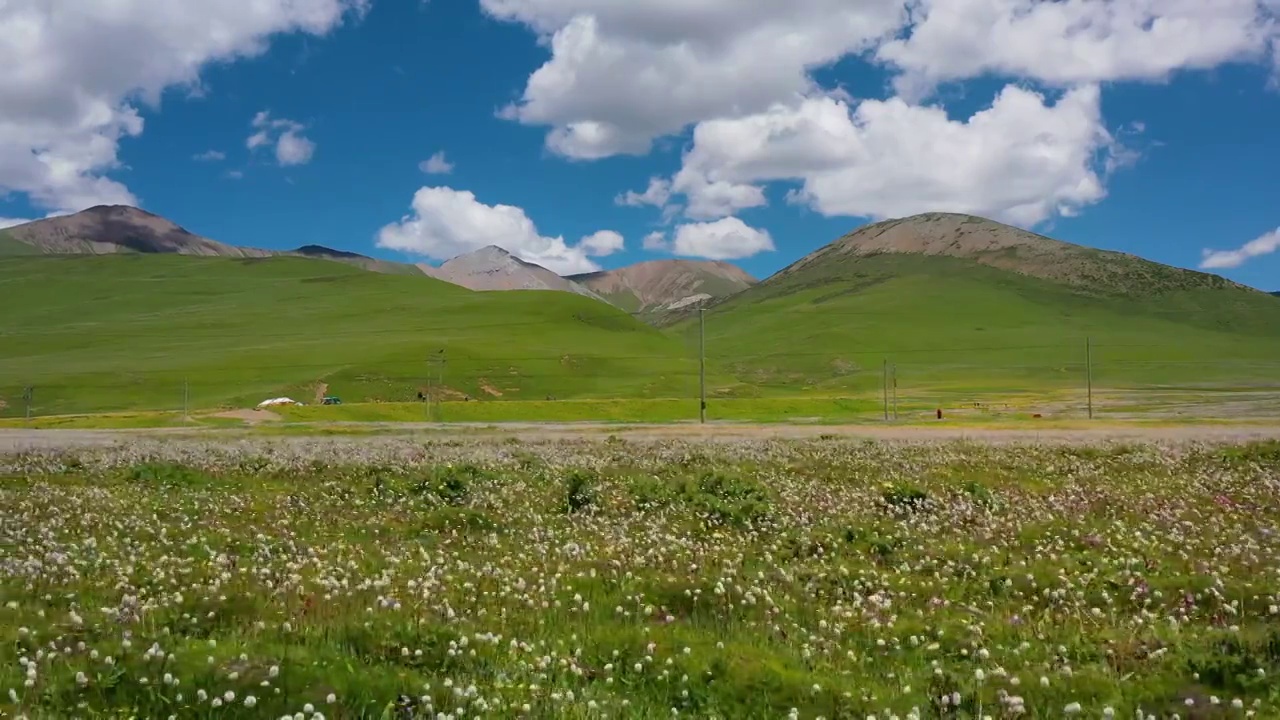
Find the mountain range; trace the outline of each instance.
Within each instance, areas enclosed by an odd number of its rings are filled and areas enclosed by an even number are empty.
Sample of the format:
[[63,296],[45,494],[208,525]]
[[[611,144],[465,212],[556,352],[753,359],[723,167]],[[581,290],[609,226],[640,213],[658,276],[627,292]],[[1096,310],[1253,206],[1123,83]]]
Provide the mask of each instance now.
[[527,290],[551,290],[575,293],[603,301],[597,294],[570,279],[561,276],[539,265],[525,261],[494,245],[490,245],[446,261],[438,267],[422,264],[415,266],[426,275],[476,291]]
[[312,244],[291,250],[279,251],[238,246],[201,237],[160,216],[129,206],[97,206],[74,214],[40,220],[0,230],[0,255],[51,254],[96,255],[124,253],[167,254],[245,258],[300,256],[330,260],[385,274],[421,274],[476,291],[531,289],[571,292],[615,305],[630,312],[652,312],[697,305],[745,289],[757,281],[740,269],[727,263],[681,260],[647,262],[619,269],[565,277],[492,245],[453,258],[437,266],[393,262]]
[[655,260],[635,264],[614,270],[572,275],[567,278],[596,292],[607,301],[629,312],[652,313],[698,306],[707,302],[733,295],[759,282],[740,268],[728,263],[717,261]]
[[[1226,389],[1273,387],[1280,355],[1280,299],[1209,273],[1175,268],[1130,255],[1085,248],[968,214],[930,213],[862,226],[759,282],[727,263],[663,260],[565,278],[491,246],[432,267],[390,262],[311,244],[283,252],[244,248],[201,238],[168,221],[132,208],[95,208],[75,215],[0,230],[0,287],[23,302],[0,303],[0,414],[21,412],[25,388],[36,386],[40,413],[62,413],[173,406],[189,386],[195,403],[234,407],[281,395],[312,397],[334,388],[350,402],[409,401],[431,388],[448,399],[652,399],[670,403],[671,417],[684,417],[704,375],[710,399],[879,398],[891,366],[905,394],[929,408],[1012,392],[1081,399],[1086,367],[1100,392],[1157,386]],[[448,352],[447,377],[426,383],[432,357]],[[611,404],[598,413],[623,412]]]
[[[100,255],[122,253],[165,254],[243,258],[298,256],[330,260],[385,274],[424,275],[475,291],[548,290],[574,293],[611,304],[623,310],[668,323],[694,309],[720,303],[758,285],[759,281],[731,263],[677,259],[647,261],[611,270],[564,276],[491,245],[450,259],[438,266],[394,262],[312,244],[281,251],[239,246],[201,237],[162,217],[132,206],[96,206],[75,214],[44,219],[0,230],[0,255],[37,254]],[[1087,293],[1130,291],[1140,284],[1247,288],[1215,275],[1165,266],[1131,255],[1079,246],[974,216],[951,213],[928,213],[866,225],[792,264],[770,277],[766,293],[791,285],[794,277],[810,278],[812,267],[831,268],[853,260],[890,253],[959,258],[1072,287]]]

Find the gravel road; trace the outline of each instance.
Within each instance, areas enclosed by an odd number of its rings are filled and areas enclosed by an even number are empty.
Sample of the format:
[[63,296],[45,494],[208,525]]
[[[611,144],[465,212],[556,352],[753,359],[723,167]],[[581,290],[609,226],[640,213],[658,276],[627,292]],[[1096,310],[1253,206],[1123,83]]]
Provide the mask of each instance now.
[[[417,434],[434,439],[446,439],[452,436],[476,439],[487,437],[502,439],[513,437],[528,441],[565,440],[613,435],[635,441],[683,439],[714,442],[750,439],[804,439],[825,436],[894,442],[965,441],[987,443],[1028,443],[1083,444],[1105,442],[1204,442],[1225,443],[1280,439],[1280,425],[1194,425],[1164,426],[1100,425],[1087,428],[991,429],[970,427],[774,425],[714,424],[704,426],[648,425],[552,424],[521,423],[499,426],[475,424],[428,425],[406,424],[371,426],[390,435]],[[216,430],[196,431],[181,428],[160,430],[47,430],[0,429],[0,454],[25,450],[110,445],[142,438],[168,437],[216,442],[220,439],[260,438],[264,441],[306,437],[302,433],[283,436],[265,436],[237,430]],[[372,427],[364,424],[366,433]]]

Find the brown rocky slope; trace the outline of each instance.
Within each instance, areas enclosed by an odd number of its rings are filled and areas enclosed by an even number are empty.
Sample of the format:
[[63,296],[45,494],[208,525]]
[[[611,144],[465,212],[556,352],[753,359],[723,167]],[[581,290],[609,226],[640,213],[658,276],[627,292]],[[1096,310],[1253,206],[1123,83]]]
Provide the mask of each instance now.
[[619,307],[634,312],[657,311],[677,308],[711,299],[726,297],[751,287],[758,281],[738,267],[725,262],[672,259],[643,262],[612,270],[569,276],[570,280],[580,283]]

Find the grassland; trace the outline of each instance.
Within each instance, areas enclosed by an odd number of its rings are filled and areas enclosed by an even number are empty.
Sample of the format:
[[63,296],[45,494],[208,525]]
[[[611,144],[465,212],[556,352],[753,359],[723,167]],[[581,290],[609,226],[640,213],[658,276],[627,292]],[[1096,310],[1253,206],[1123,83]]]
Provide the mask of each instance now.
[[[1127,294],[1096,294],[957,258],[883,253],[868,257],[838,256],[795,273],[778,276],[707,310],[705,324],[709,359],[761,394],[784,389],[819,394],[833,390],[877,392],[885,362],[895,367],[901,386],[936,392],[944,402],[962,396],[994,396],[1020,388],[1041,393],[1080,388],[1091,360],[1094,386],[1115,389],[1161,387],[1275,387],[1280,368],[1280,304],[1266,294],[1234,289],[1145,285]],[[684,338],[696,334],[696,318],[677,322],[671,330]]]
[[[476,293],[425,277],[378,274],[326,260],[298,258],[234,259],[155,255],[99,257],[9,256],[0,261],[0,291],[21,301],[0,306],[0,420],[25,416],[24,388],[33,387],[33,414],[53,416],[125,411],[203,415],[216,409],[249,407],[268,397],[286,395],[310,404],[330,393],[359,409],[303,411],[316,417],[422,416],[409,402],[434,390],[457,421],[588,420],[656,422],[697,417],[697,323],[691,318],[659,330],[602,303],[562,292]],[[1280,389],[1280,301],[1219,282],[1191,283],[1182,271],[1142,262],[1128,291],[1110,269],[1105,292],[1041,280],[959,258],[903,254],[835,255],[779,275],[709,310],[706,315],[708,417],[729,420],[857,419],[881,414],[885,381],[897,387],[902,413],[992,411],[1008,415],[1083,415],[1090,381],[1101,404],[1114,397],[1116,413],[1182,414],[1203,417],[1256,417]]]
[[[698,420],[698,402],[696,398],[680,399],[658,399],[578,400],[510,402],[444,402],[433,411],[420,403],[349,406],[315,406],[288,408],[280,412],[286,419],[294,421],[358,421],[417,422],[428,418],[446,422],[566,422],[593,421],[649,423],[688,422]],[[780,422],[813,419],[849,420],[868,417],[882,411],[879,402],[864,398],[749,398],[721,400],[708,404],[707,420],[712,421]]]
[[13,256],[27,256],[40,254],[38,250],[27,244],[14,239],[9,233],[4,230],[0,230],[0,257]]
[[[182,410],[185,391],[189,408],[246,407],[268,397],[287,395],[309,402],[326,390],[349,400],[409,401],[443,376],[446,398],[520,399],[693,396],[698,362],[680,341],[599,302],[565,293],[539,292],[476,293],[429,278],[378,274],[326,260],[297,258],[237,259],[144,255],[8,257],[0,265],[0,294],[20,301],[0,304],[0,416],[23,414],[22,389],[32,385],[38,415],[127,410]],[[429,357],[445,357],[444,365],[429,366]]]
[[863,718],[1258,717],[1280,716],[1280,577],[1280,449],[1273,445],[1080,447],[741,442],[725,444],[440,442],[362,439],[220,444],[168,440],[115,448],[0,455],[0,576],[0,713],[33,717],[273,717],[335,718]]

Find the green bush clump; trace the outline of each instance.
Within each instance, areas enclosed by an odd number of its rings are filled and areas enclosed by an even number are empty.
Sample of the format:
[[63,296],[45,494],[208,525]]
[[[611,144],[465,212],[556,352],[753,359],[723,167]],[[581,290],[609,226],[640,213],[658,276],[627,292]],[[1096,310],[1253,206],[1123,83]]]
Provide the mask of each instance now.
[[970,481],[965,484],[963,488],[964,492],[972,499],[974,503],[983,507],[990,509],[997,507],[999,503],[996,497],[990,489],[984,485],[975,481]]
[[458,506],[466,503],[471,495],[473,484],[491,477],[491,473],[485,469],[469,464],[438,466],[430,470],[425,477],[421,478],[414,487],[417,495],[433,497],[449,505]]
[[209,475],[186,466],[172,463],[150,462],[145,462],[128,468],[125,474],[125,479],[131,482],[157,486],[167,488],[185,488],[209,485],[212,479]]
[[929,502],[929,496],[927,492],[917,486],[906,484],[898,484],[883,493],[882,500],[891,510],[908,514],[918,512],[926,509]]
[[499,530],[499,525],[485,513],[469,508],[446,506],[427,511],[421,518],[423,532],[446,533],[452,532],[473,533],[493,532]]
[[740,475],[722,470],[706,470],[693,477],[648,477],[632,482],[632,493],[638,508],[647,510],[671,506],[678,503],[689,507],[711,524],[743,526],[758,522],[770,515],[772,500],[768,492],[756,482]]
[[562,510],[568,514],[578,513],[588,509],[596,504],[598,500],[598,479],[595,474],[585,470],[574,469],[570,471],[565,480],[565,498]]

